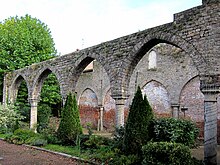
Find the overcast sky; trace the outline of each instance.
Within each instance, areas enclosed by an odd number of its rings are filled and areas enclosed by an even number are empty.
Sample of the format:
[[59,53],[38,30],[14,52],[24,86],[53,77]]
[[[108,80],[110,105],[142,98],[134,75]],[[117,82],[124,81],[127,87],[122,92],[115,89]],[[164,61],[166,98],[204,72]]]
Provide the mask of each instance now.
[[173,14],[185,10],[202,4],[202,0],[1,0],[0,11],[0,22],[12,16],[23,16],[27,14],[37,18],[48,25],[55,43],[55,46],[59,54],[64,54],[72,52],[78,49],[82,49],[91,46],[126,35],[152,27],[173,21]]

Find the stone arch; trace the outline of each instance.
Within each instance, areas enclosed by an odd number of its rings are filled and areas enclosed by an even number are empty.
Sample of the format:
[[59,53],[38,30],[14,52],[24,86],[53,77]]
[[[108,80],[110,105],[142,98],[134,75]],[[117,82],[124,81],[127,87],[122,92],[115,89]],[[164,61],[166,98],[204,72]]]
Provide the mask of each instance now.
[[93,128],[97,128],[99,116],[98,98],[96,93],[90,88],[86,88],[81,94],[79,98],[79,109],[80,113],[81,123],[83,126],[84,127],[86,127],[89,122]]
[[26,78],[26,77],[21,74],[18,74],[14,79],[12,82],[11,89],[10,87],[11,93],[10,91],[9,101],[10,103],[14,103],[16,101],[18,90],[23,80],[25,83],[26,83],[28,92],[28,97],[30,93],[30,87],[28,82]]
[[[80,76],[83,72],[83,70],[93,61],[97,61],[95,62],[100,64],[100,65],[105,71],[110,81],[110,87],[111,85],[111,72],[112,70],[108,68],[112,68],[108,65],[110,64],[106,62],[107,59],[105,58],[107,54],[104,54],[104,53],[100,51],[100,53],[94,53],[94,51],[89,51],[85,50],[86,52],[83,51],[83,54],[74,62],[74,66],[71,70],[70,80],[71,84],[71,87],[70,87],[72,91],[75,91],[76,85],[78,80]],[[100,101],[102,101],[101,99]]]
[[142,94],[147,96],[147,98],[156,116],[169,116],[170,118],[171,114],[171,104],[168,91],[167,90],[164,86],[164,85],[157,81],[153,80],[151,80],[141,88],[142,90]]
[[75,91],[76,85],[78,80],[80,76],[83,72],[83,71],[86,67],[87,66],[94,60],[94,58],[87,56],[89,57],[84,57],[84,56],[80,58],[74,63],[75,67],[76,68],[72,68],[70,78],[70,82],[72,83],[70,88],[71,88],[72,91]]
[[124,89],[124,94],[121,95],[127,95],[130,78],[136,66],[143,56],[156,45],[160,43],[165,43],[170,44],[179,48],[185,51],[190,56],[194,63],[199,73],[206,73],[209,68],[205,60],[200,54],[194,46],[183,39],[179,36],[178,35],[160,31],[158,32],[154,31],[156,32],[149,33],[146,37],[142,39],[135,45],[133,49],[130,53],[128,57],[130,60],[123,64],[125,66],[121,66],[121,68],[120,72],[124,72],[125,73],[121,79],[117,80],[117,81],[121,81],[121,85]]
[[35,80],[34,81],[32,89],[31,98],[32,99],[39,99],[40,94],[43,84],[45,80],[48,76],[48,75],[52,73],[55,74],[56,77],[58,81],[60,86],[60,90],[61,94],[63,93],[61,83],[60,75],[57,73],[52,69],[48,67],[41,69],[39,73],[37,75]]

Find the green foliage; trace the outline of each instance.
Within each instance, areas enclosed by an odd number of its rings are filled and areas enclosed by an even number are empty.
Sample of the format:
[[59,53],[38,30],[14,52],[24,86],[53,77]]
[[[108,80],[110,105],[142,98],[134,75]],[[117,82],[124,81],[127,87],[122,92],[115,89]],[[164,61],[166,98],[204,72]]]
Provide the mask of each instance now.
[[198,135],[199,131],[195,124],[191,121],[187,120],[170,118],[161,118],[159,119],[155,119],[154,122],[154,135],[153,140],[156,141],[163,141],[172,142],[181,143],[190,147],[192,147],[195,143],[195,141]]
[[116,149],[117,148],[122,151],[123,149],[123,141],[125,133],[125,128],[121,126],[121,127],[116,128],[114,133],[113,136],[114,134],[113,139],[113,145]]
[[143,146],[142,150],[143,152],[143,160],[142,164],[145,165],[162,165],[166,164],[173,165],[193,165],[193,161],[191,155],[191,153],[189,147],[185,146],[182,144],[166,142],[149,142],[147,145]]
[[[56,55],[56,51],[54,47],[54,43],[52,38],[51,33],[47,26],[39,20],[35,18],[33,18],[29,15],[25,15],[24,17],[12,17],[3,21],[0,25],[0,37],[1,35],[0,42],[0,49],[1,59],[2,65],[6,68],[0,68],[4,71],[7,70],[12,70],[16,69],[21,68],[34,63],[43,61],[53,57]],[[4,66],[3,64],[8,64]]]
[[149,135],[148,130],[150,122],[153,118],[153,113],[148,101],[147,100],[146,95],[143,100],[143,97],[139,85],[136,93],[133,99],[130,109],[126,125],[125,126],[124,148],[124,150],[127,155],[132,154],[136,154],[140,155],[141,153],[141,147],[149,141]]
[[28,138],[25,142],[25,144],[36,146],[43,146],[47,145],[47,140],[45,139],[41,136],[36,136]]
[[80,123],[80,121],[79,112],[75,95],[72,95],[71,93],[67,95],[66,103],[65,104],[61,114],[61,121],[58,130],[58,136],[62,142],[66,144],[70,143],[74,143],[76,146],[76,141],[75,141],[80,134],[82,134],[82,127]]
[[48,144],[47,143],[47,142],[43,137],[43,136],[34,132],[30,130],[16,129],[18,130],[15,130],[13,134],[8,134],[5,138],[5,140],[11,143],[18,144],[27,144],[40,146]]
[[95,149],[101,148],[103,146],[110,146],[110,145],[112,142],[112,140],[108,138],[100,136],[95,135],[91,135],[88,140],[84,142],[84,146],[86,146],[86,148]]
[[39,105],[44,104],[44,105],[46,104],[51,107],[51,111],[54,116],[60,116],[60,112],[62,100],[60,93],[60,88],[59,83],[55,75],[55,74],[52,73],[48,75],[48,76],[44,81],[44,83],[42,87],[41,94],[41,100],[39,104]]
[[40,104],[38,107],[38,127],[37,129],[39,133],[45,129],[48,128],[49,121],[51,114],[51,108],[46,104]]
[[25,15],[24,17],[11,17],[7,19],[0,23],[0,55],[1,53],[0,60],[0,81],[1,89],[0,93],[2,96],[3,73],[17,69],[22,68],[31,64],[47,60],[51,58],[55,57],[57,52],[54,46],[54,42],[49,29],[46,25],[39,20],[35,18],[33,18],[29,15]]
[[17,110],[15,106],[11,105],[4,105],[0,104],[0,129],[2,133],[8,132],[12,132],[17,128],[19,123],[17,122],[24,118],[20,115]]

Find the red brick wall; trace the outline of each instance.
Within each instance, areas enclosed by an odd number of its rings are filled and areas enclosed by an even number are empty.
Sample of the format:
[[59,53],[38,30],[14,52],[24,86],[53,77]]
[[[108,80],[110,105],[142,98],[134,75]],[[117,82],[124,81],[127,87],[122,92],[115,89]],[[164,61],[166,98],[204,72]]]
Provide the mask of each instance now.
[[79,104],[80,118],[82,126],[85,127],[88,125],[86,124],[91,124],[91,125],[93,129],[97,129],[99,115],[98,110],[99,110],[98,105],[98,100],[96,95],[95,92],[90,89],[86,89],[82,94],[79,100]]

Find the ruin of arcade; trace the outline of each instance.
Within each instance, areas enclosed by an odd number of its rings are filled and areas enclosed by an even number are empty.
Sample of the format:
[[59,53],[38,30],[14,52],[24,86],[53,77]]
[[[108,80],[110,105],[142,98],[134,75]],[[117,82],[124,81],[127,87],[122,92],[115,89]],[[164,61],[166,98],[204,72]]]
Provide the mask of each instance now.
[[[6,74],[4,80],[4,90],[3,103],[11,103],[15,102],[19,86],[22,80],[26,82],[28,90],[28,97],[31,107],[31,116],[30,127],[33,127],[37,122],[37,106],[42,86],[44,81],[50,73],[55,74],[59,83],[61,95],[64,101],[66,96],[69,92],[75,92],[77,87],[77,83],[86,66],[94,60],[100,64],[107,74],[109,84],[105,91],[110,90],[111,96],[114,99],[116,107],[115,113],[116,121],[116,126],[120,126],[124,124],[124,109],[126,100],[134,93],[135,88],[130,88],[130,83],[136,67],[143,57],[157,45],[163,43],[171,45],[183,51],[185,56],[192,65],[195,70],[193,76],[199,76],[200,88],[204,96],[204,116],[205,120],[204,129],[205,158],[210,159],[214,162],[216,161],[217,131],[217,98],[219,91],[220,81],[219,77],[220,71],[220,60],[219,56],[220,48],[219,42],[220,38],[220,23],[219,14],[220,4],[219,0],[203,0],[202,5],[174,14],[174,18],[173,22],[141,31],[93,46],[64,55],[11,72]],[[167,82],[166,88],[170,89],[169,94],[173,110],[172,115],[177,118],[180,104],[178,98],[182,86],[176,85],[173,79]],[[169,77],[175,76],[168,70],[172,67],[173,63],[167,63],[168,68],[161,73],[165,74]],[[182,71],[185,68],[190,69],[188,66],[183,66]],[[101,99],[98,104],[103,104]],[[150,73],[155,70],[149,70]]]

